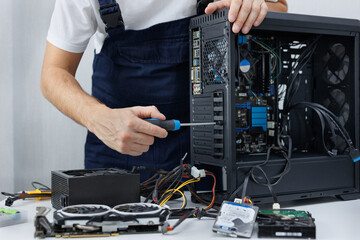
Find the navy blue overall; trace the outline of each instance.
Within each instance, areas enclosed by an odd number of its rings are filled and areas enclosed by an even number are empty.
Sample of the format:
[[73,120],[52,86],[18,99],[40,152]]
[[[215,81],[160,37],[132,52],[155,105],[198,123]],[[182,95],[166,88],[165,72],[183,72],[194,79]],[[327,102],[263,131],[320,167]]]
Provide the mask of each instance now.
[[[183,122],[189,122],[189,18],[170,22],[162,23],[143,30],[125,30],[121,27],[107,29],[108,36],[105,41],[100,53],[95,55],[93,66],[92,89],[92,95],[110,108],[120,108],[136,106],[149,106],[154,105],[169,119],[178,119]],[[109,148],[92,133],[88,132],[85,148],[85,168],[104,168],[113,167],[130,169],[134,166],[146,166],[158,169],[170,170],[179,164],[180,160],[189,149],[189,129],[185,128],[175,132],[170,132],[166,139],[155,139],[155,143],[151,146],[149,151],[138,157],[121,154]],[[115,0],[99,0],[101,6],[106,6],[100,10],[102,14],[116,11],[118,6],[108,5],[115,2]],[[147,179],[151,173],[141,172],[141,181]]]

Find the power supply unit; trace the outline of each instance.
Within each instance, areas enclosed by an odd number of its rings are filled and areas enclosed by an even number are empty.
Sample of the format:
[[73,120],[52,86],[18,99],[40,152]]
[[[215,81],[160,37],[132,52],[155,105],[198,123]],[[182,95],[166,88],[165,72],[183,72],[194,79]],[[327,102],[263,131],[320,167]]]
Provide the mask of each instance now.
[[107,205],[111,207],[125,203],[135,203],[140,201],[140,175],[122,169],[108,168],[106,169],[94,169],[78,170],[56,171],[52,171],[51,178],[51,183],[52,195],[51,200],[52,206],[56,209],[60,209],[70,205],[83,204],[100,204]]

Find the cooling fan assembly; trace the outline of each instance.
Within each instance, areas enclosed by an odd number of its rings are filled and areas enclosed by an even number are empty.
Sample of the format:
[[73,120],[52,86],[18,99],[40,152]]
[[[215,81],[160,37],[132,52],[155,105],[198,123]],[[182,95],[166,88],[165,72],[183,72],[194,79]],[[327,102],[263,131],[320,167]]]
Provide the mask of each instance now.
[[347,55],[345,46],[343,44],[339,43],[335,43],[330,46],[330,47],[327,51],[327,52],[322,59],[325,66],[324,70],[323,71],[323,77],[329,84],[336,85],[342,83],[345,79],[349,71],[350,61],[350,57]]
[[[351,62],[348,54],[345,47],[342,43],[337,42],[330,45],[327,50],[324,54],[322,58],[323,69],[322,76],[323,81],[327,84],[327,95],[325,99],[322,103],[325,107],[335,114],[340,124],[341,124],[344,128],[349,119],[350,111],[350,106],[345,92],[348,87],[347,82],[348,75]],[[332,139],[334,147],[342,151],[346,148],[346,143],[341,137],[337,136],[337,137]]]

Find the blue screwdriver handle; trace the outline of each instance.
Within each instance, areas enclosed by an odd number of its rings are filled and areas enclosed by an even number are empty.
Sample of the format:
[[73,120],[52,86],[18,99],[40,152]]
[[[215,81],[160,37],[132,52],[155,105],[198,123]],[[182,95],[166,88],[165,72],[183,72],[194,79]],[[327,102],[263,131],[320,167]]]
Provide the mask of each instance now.
[[176,131],[180,129],[181,125],[179,120],[171,119],[173,120],[163,120],[152,118],[150,119],[143,119],[146,121],[153,124],[165,129],[165,130],[170,131]]

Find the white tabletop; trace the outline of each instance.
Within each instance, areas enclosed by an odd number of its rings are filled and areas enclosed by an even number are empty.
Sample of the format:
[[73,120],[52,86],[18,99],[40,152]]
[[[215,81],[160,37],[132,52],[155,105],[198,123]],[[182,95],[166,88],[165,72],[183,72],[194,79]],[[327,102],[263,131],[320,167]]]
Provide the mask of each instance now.
[[[311,200],[294,201],[286,204],[282,204],[281,208],[293,208],[297,210],[302,210],[309,211],[315,219],[317,239],[360,239],[360,200],[344,201],[340,201],[329,199],[317,199]],[[233,239],[212,232],[213,219],[187,219],[178,227],[172,232],[162,235],[161,233],[124,235],[107,238],[90,238],[95,240],[98,239],[135,239],[133,240],[149,239],[153,240],[160,239],[164,240],[183,239],[194,239],[198,240],[205,239]],[[38,201],[34,200],[19,200],[14,203],[13,208],[22,211],[26,211],[28,216],[27,223],[0,228],[0,239],[34,239],[34,219],[36,211],[36,206],[41,206],[52,207],[49,200]],[[256,226],[251,239],[257,239],[257,231]],[[52,213],[48,213],[47,217],[52,222]],[[0,207],[4,207],[4,201],[0,201]],[[175,220],[169,220],[170,224],[174,224]]]

